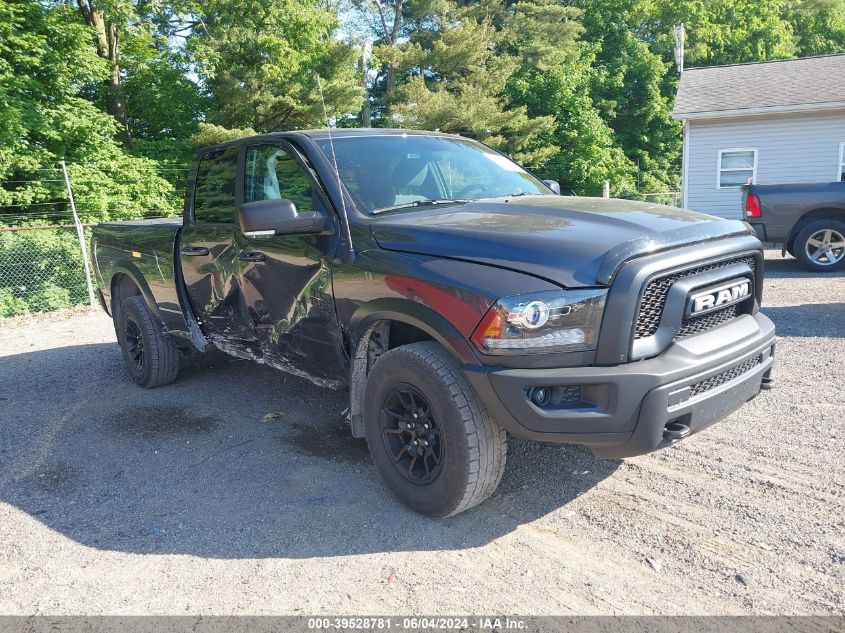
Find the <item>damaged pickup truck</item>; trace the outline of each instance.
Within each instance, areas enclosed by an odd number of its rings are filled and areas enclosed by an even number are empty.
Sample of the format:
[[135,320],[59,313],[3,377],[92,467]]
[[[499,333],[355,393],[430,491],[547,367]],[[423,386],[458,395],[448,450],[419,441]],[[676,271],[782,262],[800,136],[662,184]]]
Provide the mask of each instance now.
[[678,442],[730,414],[769,385],[775,346],[774,324],[760,312],[763,274],[762,246],[747,224],[650,203],[559,196],[557,183],[539,180],[499,152],[463,137],[434,133],[383,130],[325,130],[262,135],[198,151],[181,219],[101,224],[93,230],[92,253],[102,306],[112,315],[127,371],[142,388],[174,382],[182,353],[214,347],[349,392],[351,435],[366,438],[375,465],[391,490],[412,509],[430,516],[451,516],[482,502],[496,489],[505,465],[508,434],[541,442],[583,444],[599,456],[617,458],[646,453]]

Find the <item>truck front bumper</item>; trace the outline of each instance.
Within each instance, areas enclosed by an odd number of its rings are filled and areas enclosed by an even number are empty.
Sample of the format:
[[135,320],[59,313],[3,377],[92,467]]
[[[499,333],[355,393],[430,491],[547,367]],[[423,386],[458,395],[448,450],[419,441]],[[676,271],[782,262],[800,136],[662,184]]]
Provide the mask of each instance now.
[[[658,357],[611,367],[571,367],[551,369],[509,369],[465,365],[465,373],[493,415],[514,436],[540,442],[584,444],[601,457],[618,458],[639,455],[670,445],[724,418],[757,395],[765,378],[770,378],[775,346],[775,327],[768,318],[759,313],[744,316],[708,332],[674,342]],[[552,395],[549,402],[538,405],[532,399],[539,388]]]

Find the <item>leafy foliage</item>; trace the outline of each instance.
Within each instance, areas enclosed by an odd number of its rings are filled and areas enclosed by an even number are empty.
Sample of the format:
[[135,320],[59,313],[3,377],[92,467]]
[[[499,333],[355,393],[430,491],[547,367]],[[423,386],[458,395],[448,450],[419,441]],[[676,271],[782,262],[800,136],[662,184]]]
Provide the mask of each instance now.
[[[63,5],[50,7],[28,0],[11,0],[0,4],[0,108],[0,225],[65,223],[71,219],[58,162],[65,159],[75,185],[75,196],[82,222],[138,217],[149,208],[168,214],[178,209],[178,199],[171,184],[159,176],[156,162],[148,158],[130,155],[117,140],[117,121],[84,96],[85,87],[102,81],[109,69],[93,50],[90,32],[71,9]],[[85,295],[78,241],[71,230],[0,234],[0,314],[6,316],[30,309],[50,309],[76,303]]]
[[[438,129],[478,138],[514,156],[542,176],[559,180],[567,191],[598,195],[605,180],[615,195],[678,190],[682,130],[670,116],[678,79],[673,57],[672,26],[684,22],[687,34],[686,66],[738,63],[845,51],[845,0],[334,0],[6,0],[0,4],[0,226],[67,222],[70,217],[58,162],[66,161],[83,222],[178,214],[188,165],[195,148],[263,131],[325,126],[325,115],[342,126],[373,125]],[[0,315],[80,301],[70,278],[57,268],[39,264],[38,285],[21,278],[0,282]],[[72,231],[0,234],[0,265],[28,252],[38,261],[74,255],[78,249]],[[320,74],[326,113],[315,77]]]
[[316,76],[319,74],[330,117],[360,108],[362,95],[355,76],[354,66],[355,50],[332,36],[338,24],[332,11],[301,0],[211,0],[202,4],[203,19],[188,43],[198,69],[213,98],[208,120],[226,127],[251,128],[261,132],[319,126],[323,126],[324,118]]
[[108,70],[92,49],[88,31],[64,4],[49,9],[29,0],[11,0],[0,5],[0,99],[5,116],[0,117],[0,177],[5,181],[0,188],[0,217],[12,215],[18,217],[35,210],[39,203],[67,200],[63,184],[57,171],[46,179],[47,170],[56,170],[59,160],[66,160],[76,185],[75,196],[84,222],[130,217],[145,209],[173,210],[177,207],[172,186],[157,174],[156,163],[148,158],[132,156],[115,140],[117,131],[115,119],[78,94],[80,85],[100,80]]
[[482,140],[525,162],[543,164],[556,150],[548,143],[555,121],[552,113],[530,116],[525,105],[511,102],[505,89],[509,80],[524,72],[541,71],[562,63],[572,47],[580,28],[572,19],[579,15],[577,10],[544,0],[526,0],[510,7],[493,3],[465,5],[445,0],[434,3],[414,3],[407,8],[406,20],[416,26],[409,33],[408,41],[395,46],[391,57],[403,81],[389,104],[388,123],[397,127],[412,127],[458,133]]
[[527,74],[511,81],[509,87],[510,101],[526,105],[529,116],[553,116],[555,121],[554,129],[547,134],[548,145],[558,149],[545,164],[534,167],[542,177],[558,180],[564,192],[576,191],[585,195],[601,195],[604,180],[609,181],[614,192],[635,190],[634,165],[616,144],[613,130],[605,123],[590,97],[591,57],[587,55],[580,60],[547,71]]

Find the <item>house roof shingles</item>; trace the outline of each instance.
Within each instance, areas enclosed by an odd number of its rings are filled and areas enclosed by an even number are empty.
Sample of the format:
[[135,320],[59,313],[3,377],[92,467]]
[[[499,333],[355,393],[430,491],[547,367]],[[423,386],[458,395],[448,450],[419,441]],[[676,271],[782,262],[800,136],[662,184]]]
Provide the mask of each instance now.
[[780,111],[840,105],[845,105],[845,54],[807,58],[687,69],[681,77],[673,113],[675,119],[681,119],[723,115],[740,115],[747,110],[759,111],[769,109]]

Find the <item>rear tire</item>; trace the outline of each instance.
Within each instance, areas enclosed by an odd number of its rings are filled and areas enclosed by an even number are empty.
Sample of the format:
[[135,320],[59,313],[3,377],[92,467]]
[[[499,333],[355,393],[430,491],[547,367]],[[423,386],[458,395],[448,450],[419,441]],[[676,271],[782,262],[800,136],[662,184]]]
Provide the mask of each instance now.
[[839,270],[845,266],[845,222],[833,219],[820,219],[811,222],[802,228],[795,237],[793,247],[794,255],[800,262],[805,269],[816,272],[828,272]]
[[114,315],[116,332],[126,368],[133,380],[142,387],[151,388],[172,383],[176,379],[178,372],[179,350],[172,340],[165,335],[160,325],[150,312],[143,298],[137,295],[128,297],[121,302],[119,311]]
[[372,458],[386,484],[403,503],[416,512],[433,517],[452,516],[479,504],[490,496],[499,484],[506,463],[507,441],[506,432],[490,415],[467,380],[460,366],[446,350],[435,342],[426,341],[402,346],[388,351],[378,359],[368,377],[365,391],[364,410],[366,437]]

